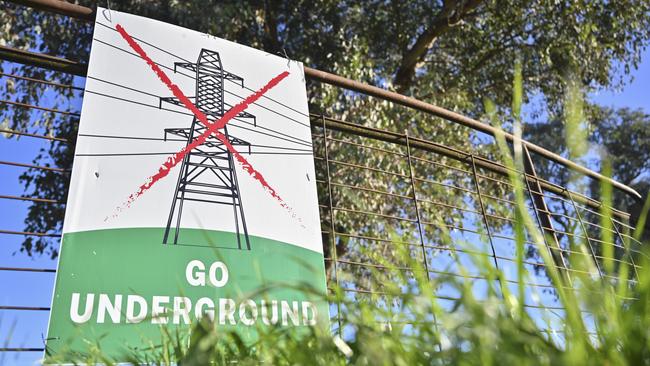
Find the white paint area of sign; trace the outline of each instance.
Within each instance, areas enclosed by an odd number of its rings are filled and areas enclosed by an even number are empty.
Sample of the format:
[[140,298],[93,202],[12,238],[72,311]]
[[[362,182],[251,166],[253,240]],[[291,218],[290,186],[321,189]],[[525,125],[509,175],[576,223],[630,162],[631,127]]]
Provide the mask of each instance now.
[[[237,165],[236,171],[249,234],[299,246],[322,253],[309,113],[307,106],[303,65],[268,53],[183,28],[119,12],[111,12],[112,23],[99,14],[82,108],[82,115],[63,233],[105,229],[153,227],[166,226],[174,188],[178,180],[180,164],[116,218],[105,221],[144,181],[146,177],[155,173],[168,156],[184,147],[186,143],[174,135],[165,140],[164,129],[190,126],[193,117],[186,108],[160,103],[160,97],[173,95],[144,61],[133,52],[115,29],[116,24],[121,24],[184,93],[190,97],[196,94],[196,81],[187,70],[179,68],[174,72],[174,63],[186,60],[194,62],[202,49],[218,50],[224,69],[243,78],[244,86],[226,80],[224,97],[226,105],[234,105],[285,70],[291,74],[246,111],[255,116],[255,125],[238,117],[227,125],[230,133],[253,144],[251,155],[243,153],[247,160],[262,173],[268,182],[291,207],[302,222],[292,218],[261,186]],[[231,207],[185,201],[183,209],[181,227],[209,230],[234,231]]]

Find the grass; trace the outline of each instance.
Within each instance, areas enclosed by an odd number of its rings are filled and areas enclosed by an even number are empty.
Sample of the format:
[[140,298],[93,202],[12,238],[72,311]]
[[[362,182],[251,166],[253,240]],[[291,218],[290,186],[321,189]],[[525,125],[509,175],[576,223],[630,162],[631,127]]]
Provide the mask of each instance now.
[[[462,277],[441,275],[430,279],[424,271],[404,272],[394,264],[416,268],[421,266],[408,250],[396,245],[396,258],[373,257],[388,271],[374,270],[371,275],[381,286],[381,292],[352,300],[339,288],[334,288],[326,300],[340,305],[342,327],[337,331],[314,327],[297,332],[281,328],[258,328],[259,339],[250,345],[235,332],[216,331],[215,325],[206,320],[194,324],[188,338],[161,328],[161,346],[128,355],[132,363],[200,365],[208,364],[271,365],[415,365],[419,364],[500,365],[505,364],[530,365],[631,365],[650,364],[650,265],[647,251],[635,256],[639,268],[632,268],[625,262],[616,261],[624,254],[614,250],[614,236],[603,229],[600,261],[596,262],[589,253],[589,243],[580,240],[572,241],[568,261],[574,271],[570,275],[556,267],[552,251],[542,244],[548,240],[526,208],[525,183],[514,170],[523,171],[523,152],[517,140],[511,149],[502,136],[495,136],[504,162],[511,170],[510,180],[516,200],[514,231],[516,237],[517,267],[517,286],[503,286],[504,275],[487,256],[472,255],[472,264],[488,282],[487,288],[478,295],[467,267],[457,261]],[[524,268],[524,232],[530,235],[544,264],[560,307],[564,308],[561,327],[552,331],[544,327],[524,308],[526,283],[531,275]],[[581,129],[583,117],[579,90],[569,88],[566,119],[569,146],[577,154],[584,154],[585,134]],[[516,67],[513,100],[515,135],[521,136],[520,118],[522,87],[520,67]],[[599,200],[603,202],[601,227],[611,228],[612,186],[602,183]],[[454,289],[461,295],[451,309],[443,307],[435,294],[442,285]],[[80,363],[112,363],[111,359],[91,344],[88,353],[77,356]],[[633,238],[640,239],[650,203],[647,199]],[[494,125],[498,125],[494,106],[486,100],[486,110]],[[453,249],[453,242],[441,222],[442,240]],[[610,172],[605,163],[603,173]],[[333,328],[338,328],[338,321],[334,320]]]

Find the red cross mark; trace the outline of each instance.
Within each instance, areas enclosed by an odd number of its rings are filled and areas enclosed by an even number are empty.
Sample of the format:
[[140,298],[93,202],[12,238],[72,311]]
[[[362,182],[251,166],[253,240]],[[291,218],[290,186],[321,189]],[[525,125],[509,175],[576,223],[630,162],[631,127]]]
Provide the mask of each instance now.
[[[206,131],[178,152],[168,157],[166,161],[160,166],[158,172],[148,177],[142,185],[134,193],[130,195],[122,207],[118,207],[118,213],[124,207],[128,208],[137,199],[161,179],[168,175],[172,168],[182,161],[188,152],[199,146],[211,135],[217,137],[251,177],[258,181],[267,192],[280,203],[282,207],[289,211],[295,219],[296,215],[291,208],[267,182],[263,175],[252,166],[230,143],[224,134],[219,131],[231,120],[288,76],[289,72],[285,71],[273,78],[264,86],[231,108],[220,118],[213,122],[209,121],[206,115],[197,108],[147,54],[142,48],[127,32],[121,25],[117,24],[116,29],[129,45],[150,67],[157,76],[183,104],[188,109],[207,127]],[[113,217],[117,216],[116,212]]]

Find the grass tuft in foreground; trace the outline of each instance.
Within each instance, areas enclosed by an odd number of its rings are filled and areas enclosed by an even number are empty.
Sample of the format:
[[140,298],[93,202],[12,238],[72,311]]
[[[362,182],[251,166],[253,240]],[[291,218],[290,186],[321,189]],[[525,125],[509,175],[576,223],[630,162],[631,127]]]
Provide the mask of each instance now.
[[[237,364],[242,365],[333,365],[342,364],[380,365],[455,364],[490,365],[562,364],[579,365],[650,365],[650,251],[631,252],[616,248],[611,231],[602,230],[599,238],[600,250],[595,261],[588,242],[578,239],[572,242],[565,260],[571,272],[558,265],[559,249],[544,245],[552,241],[540,228],[526,206],[526,183],[516,171],[524,171],[524,151],[517,141],[510,147],[501,136],[496,136],[503,162],[511,171],[510,179],[516,199],[515,220],[517,280],[508,282],[489,256],[473,254],[471,268],[479,273],[470,276],[468,266],[455,257],[461,276],[442,275],[430,276],[424,271],[401,269],[423,267],[405,246],[396,245],[395,258],[381,258],[371,252],[363,253],[385,268],[374,270],[369,274],[379,286],[363,296],[348,297],[341,288],[334,288],[326,300],[340,308],[339,316],[332,320],[333,331],[319,327],[302,328],[300,332],[279,328],[257,328],[258,338],[253,344],[246,343],[237,332],[223,332],[207,320],[194,324],[188,337],[161,328],[160,345],[129,354],[132,363],[171,365]],[[543,326],[544,320],[526,310],[526,285],[533,275],[523,268],[527,243],[525,232],[535,245],[557,300],[561,320],[561,326]],[[575,153],[583,153],[585,134],[581,129],[581,103],[578,91],[569,88],[566,120],[569,146],[575,146]],[[521,67],[516,66],[513,104],[515,135],[521,136],[520,117],[522,88]],[[603,202],[601,227],[612,229],[612,187],[605,183],[601,187],[599,200]],[[102,354],[101,348],[90,344],[88,353],[77,357],[80,363],[111,363],[110,359]],[[442,305],[436,294],[442,286],[461,294],[451,307]],[[440,241],[450,248],[456,247],[444,224],[439,222]],[[640,239],[650,204],[649,199],[635,231],[630,237]],[[478,291],[472,284],[477,276],[488,279],[486,287]],[[494,125],[498,125],[493,105],[486,100],[486,110]],[[602,173],[609,172],[606,162]]]

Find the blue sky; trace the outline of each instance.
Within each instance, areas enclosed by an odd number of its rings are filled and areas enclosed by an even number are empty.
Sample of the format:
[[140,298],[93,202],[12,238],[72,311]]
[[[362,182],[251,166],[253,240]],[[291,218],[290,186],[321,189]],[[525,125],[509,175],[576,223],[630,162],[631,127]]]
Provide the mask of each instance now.
[[[47,273],[39,273],[0,271],[0,305],[49,306],[55,274]],[[0,310],[0,347],[42,347],[41,337],[45,334],[49,313],[42,311],[12,311]],[[640,67],[633,72],[634,80],[621,91],[603,91],[590,95],[593,101],[606,106],[641,108],[650,113],[650,105],[648,101],[648,85],[650,85],[650,50],[645,50]],[[54,268],[57,263],[47,257],[29,258],[18,252],[23,237],[0,234],[2,238],[0,245],[0,267],[31,267]],[[48,141],[28,138],[14,139],[5,139],[0,137],[0,160],[30,163],[41,148],[47,147]],[[24,217],[27,211],[28,203],[14,200],[0,200],[0,230],[22,230]],[[18,180],[18,176],[23,172],[22,168],[0,165],[0,195],[22,195],[23,189]],[[42,355],[38,351],[29,353],[0,353],[0,365],[34,365]]]
[[650,111],[650,105],[649,101],[650,93],[650,49],[645,49],[642,56],[642,62],[637,70],[632,73],[634,80],[621,91],[601,91],[592,95],[592,101],[607,106],[641,108],[648,114]]
[[[54,279],[54,273],[0,271],[0,305],[41,306],[49,307]],[[45,333],[48,319],[48,311],[22,311],[0,310],[0,347],[37,347],[42,344],[41,335]],[[55,268],[56,262],[46,257],[30,258],[21,253],[16,253],[20,247],[22,237],[14,235],[3,235],[0,247],[0,267],[30,267]],[[46,147],[45,143],[35,139],[24,138],[17,141],[0,138],[0,156],[5,160],[29,163],[41,147]],[[0,228],[4,230],[14,230],[18,231],[23,229],[23,221],[27,211],[28,203],[14,200],[0,200]],[[0,192],[4,195],[21,195],[24,191],[17,180],[23,169],[15,167],[0,165]],[[0,365],[31,365],[42,356],[37,352],[0,354]],[[9,335],[14,324],[15,328],[9,340]]]

